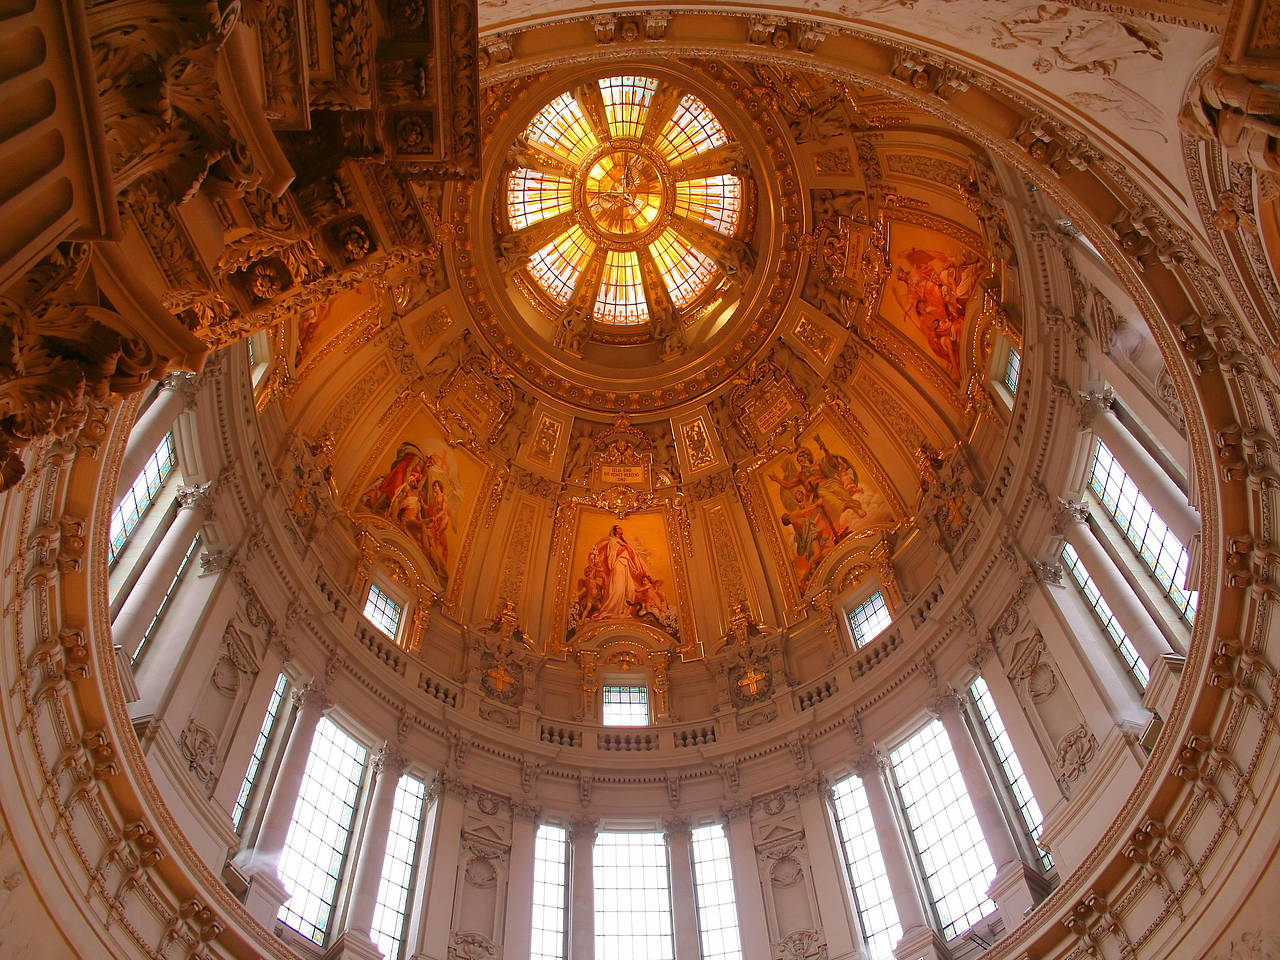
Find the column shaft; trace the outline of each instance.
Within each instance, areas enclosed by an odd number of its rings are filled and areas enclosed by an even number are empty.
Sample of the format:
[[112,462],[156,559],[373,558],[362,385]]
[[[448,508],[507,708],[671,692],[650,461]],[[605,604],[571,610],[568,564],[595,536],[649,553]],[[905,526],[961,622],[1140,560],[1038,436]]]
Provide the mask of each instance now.
[[346,924],[347,930],[368,937],[372,928],[378,891],[383,871],[397,787],[405,764],[403,759],[393,748],[385,747],[375,760],[375,780],[366,829],[361,843]]
[[1172,648],[1155,624],[1128,582],[1086,522],[1070,522],[1065,532],[1065,539],[1075,550],[1119,624],[1148,668],[1152,668],[1161,655],[1172,652]]
[[700,960],[700,953],[691,848],[690,828],[687,822],[674,821],[665,829],[671,880],[671,894],[676,960]]
[[847,895],[848,884],[844,877],[842,858],[835,841],[820,785],[807,780],[798,792],[798,799],[817,899],[822,928],[831,960],[854,956],[856,944],[862,939],[851,926],[853,911]]
[[993,862],[997,868],[1019,860],[1015,843],[980,754],[961,713],[961,701],[955,693],[948,693],[935,703],[933,712],[942,722]]
[[[273,643],[267,648],[231,740],[220,776],[212,796],[213,802],[229,815],[233,810],[260,732],[284,660],[279,645]],[[278,713],[277,724],[281,720]]]
[[595,960],[593,847],[597,829],[595,821],[579,821],[574,823],[571,833],[572,841],[571,861],[570,939],[569,954],[576,960]]
[[884,757],[874,754],[859,765],[857,770],[866,791],[868,805],[899,919],[904,932],[927,927],[923,906],[916,889],[906,849],[893,814],[882,772]]
[[196,534],[207,517],[207,507],[203,501],[192,500],[190,505],[181,506],[153,555],[147,559],[144,570],[112,623],[113,641],[123,647],[131,659],[136,656],[146,630],[154,617]]
[[290,896],[278,877],[278,866],[300,791],[316,728],[328,704],[319,688],[307,687],[297,697],[298,708],[294,724],[280,762],[254,846],[236,858],[250,878],[251,884],[246,906],[254,917],[269,929],[273,928],[279,907]]
[[531,950],[531,908],[535,886],[536,811],[524,805],[524,810],[518,805],[513,817],[506,914],[503,941],[503,957],[529,957]]
[[[420,908],[423,919],[419,943],[419,951],[431,958],[444,958],[448,957],[453,923],[453,910],[461,849],[461,835],[465,810],[465,786],[454,778],[441,775],[433,839],[429,862],[429,874]],[[406,951],[406,955],[413,956],[413,951]]]
[[731,811],[728,819],[727,830],[730,852],[735,900],[738,913],[740,937],[744,960],[771,960],[771,943],[765,919],[766,913],[758,862],[748,809]]
[[130,432],[121,464],[116,499],[117,503],[120,493],[131,485],[140,473],[148,458],[153,454],[166,433],[170,431],[179,416],[191,401],[190,384],[190,374],[176,374],[167,378],[150,405],[137,420]]

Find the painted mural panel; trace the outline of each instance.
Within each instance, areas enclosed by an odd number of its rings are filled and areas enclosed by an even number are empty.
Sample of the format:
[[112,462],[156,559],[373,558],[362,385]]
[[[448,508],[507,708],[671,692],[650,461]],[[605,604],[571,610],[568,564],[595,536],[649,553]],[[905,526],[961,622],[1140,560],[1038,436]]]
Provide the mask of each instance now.
[[982,297],[979,282],[987,271],[988,262],[982,255],[956,240],[921,226],[893,221],[889,234],[890,274],[880,308],[881,315],[899,328],[957,383],[962,381],[965,325],[981,309]]
[[666,515],[663,510],[632,514],[622,521],[610,512],[584,508],[580,513],[577,533],[572,550],[567,637],[596,624],[632,621],[646,623],[679,639],[679,618],[675,575],[670,550]]
[[420,548],[429,568],[446,589],[454,573],[466,521],[475,503],[484,468],[463,449],[446,444],[437,423],[425,415],[418,415],[387,451],[376,470],[374,478],[360,494],[354,512],[377,516],[399,528]]
[[771,511],[779,526],[781,538],[800,592],[805,592],[814,572],[838,544],[851,537],[894,521],[883,495],[870,480],[868,473],[828,419],[820,418],[805,431],[795,449],[779,455],[764,467],[765,484]]

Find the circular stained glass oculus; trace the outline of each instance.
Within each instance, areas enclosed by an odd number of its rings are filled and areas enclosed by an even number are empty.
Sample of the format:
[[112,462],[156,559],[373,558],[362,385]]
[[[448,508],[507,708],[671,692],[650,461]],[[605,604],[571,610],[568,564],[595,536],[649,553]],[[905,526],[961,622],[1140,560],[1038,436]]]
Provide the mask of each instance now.
[[615,75],[561,93],[539,111],[523,131],[505,175],[507,229],[502,247],[527,252],[520,268],[538,306],[553,317],[571,304],[589,311],[595,323],[625,327],[649,324],[654,310],[669,307],[688,319],[715,298],[726,276],[719,257],[742,227],[744,200],[741,154],[718,118],[699,97],[663,79]]

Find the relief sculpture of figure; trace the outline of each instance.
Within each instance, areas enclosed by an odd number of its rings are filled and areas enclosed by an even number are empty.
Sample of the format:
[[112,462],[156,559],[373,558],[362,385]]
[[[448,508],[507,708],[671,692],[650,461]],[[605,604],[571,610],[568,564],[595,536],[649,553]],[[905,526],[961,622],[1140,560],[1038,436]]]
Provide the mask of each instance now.
[[1198,94],[1187,101],[1179,115],[1179,127],[1186,135],[1217,142],[1233,160],[1250,165],[1263,173],[1280,174],[1280,88],[1214,67],[1201,80]]

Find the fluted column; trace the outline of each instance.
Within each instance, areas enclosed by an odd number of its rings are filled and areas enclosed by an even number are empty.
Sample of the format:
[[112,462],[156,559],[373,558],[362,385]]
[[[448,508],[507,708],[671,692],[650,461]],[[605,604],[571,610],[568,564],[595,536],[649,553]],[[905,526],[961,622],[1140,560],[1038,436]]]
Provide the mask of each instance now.
[[1190,505],[1186,496],[1161,466],[1118,419],[1112,409],[1110,396],[1104,393],[1088,392],[1083,394],[1086,420],[1134,482],[1155,511],[1184,546],[1188,547],[1201,529],[1200,516]]
[[569,955],[575,960],[594,960],[595,953],[593,848],[598,829],[598,823],[592,819],[578,819],[571,824],[571,861],[570,934]]
[[729,844],[735,902],[737,908],[743,960],[771,960],[771,943],[765,919],[766,914],[757,856],[751,827],[749,802],[725,807],[727,825],[726,832]]
[[365,830],[356,859],[357,863],[344,930],[326,953],[325,960],[376,960],[382,953],[372,942],[371,935],[379,887],[383,871],[397,787],[406,764],[404,757],[388,743],[373,760],[374,784]]
[[209,483],[198,486],[180,487],[178,493],[179,509],[156,550],[146,562],[145,567],[113,622],[112,629],[114,643],[124,648],[131,660],[136,656],[146,630],[159,608],[195,536],[205,521],[211,518],[211,493]]
[[173,372],[166,377],[153,401],[136,421],[130,432],[121,464],[115,502],[119,502],[119,495],[133,483],[166,434],[170,431],[182,412],[193,404],[195,393],[195,375],[187,372]]
[[945,730],[985,841],[997,873],[987,893],[995,902],[1003,918],[1006,930],[1012,930],[1043,895],[1044,887],[1033,879],[1039,873],[1030,871],[1021,859],[1010,827],[976,744],[962,713],[962,697],[953,691],[948,691],[931,703],[930,712],[940,720]]
[[827,944],[827,952],[831,960],[841,960],[861,955],[856,945],[862,940],[851,925],[853,910],[846,893],[848,885],[843,876],[842,855],[838,849],[825,803],[829,787],[819,772],[802,779],[795,791],[802,820],[821,921],[821,928]]
[[1131,586],[1102,545],[1088,523],[1088,509],[1086,504],[1073,504],[1062,500],[1061,522],[1064,526],[1065,539],[1074,549],[1124,632],[1149,671],[1163,654],[1171,653],[1172,649]]
[[296,715],[272,788],[254,846],[235,858],[252,881],[245,905],[256,919],[271,930],[280,907],[289,897],[278,875],[278,866],[295,810],[317,725],[330,705],[325,690],[309,684],[295,695]]
[[526,801],[517,801],[511,806],[513,815],[506,913],[503,941],[503,957],[528,957],[531,952],[531,908],[534,892],[536,866],[535,862],[538,808]]
[[675,960],[700,960],[700,953],[691,848],[691,830],[688,821],[678,818],[664,819],[664,829],[668,853],[671,882],[672,913],[674,936]]
[[944,960],[948,955],[944,944],[927,922],[923,904],[917,890],[905,845],[894,816],[884,778],[889,759],[872,748],[855,763],[855,771],[861,779],[867,798],[869,810],[903,934],[895,950],[895,956],[906,958],[928,957],[932,960]]

